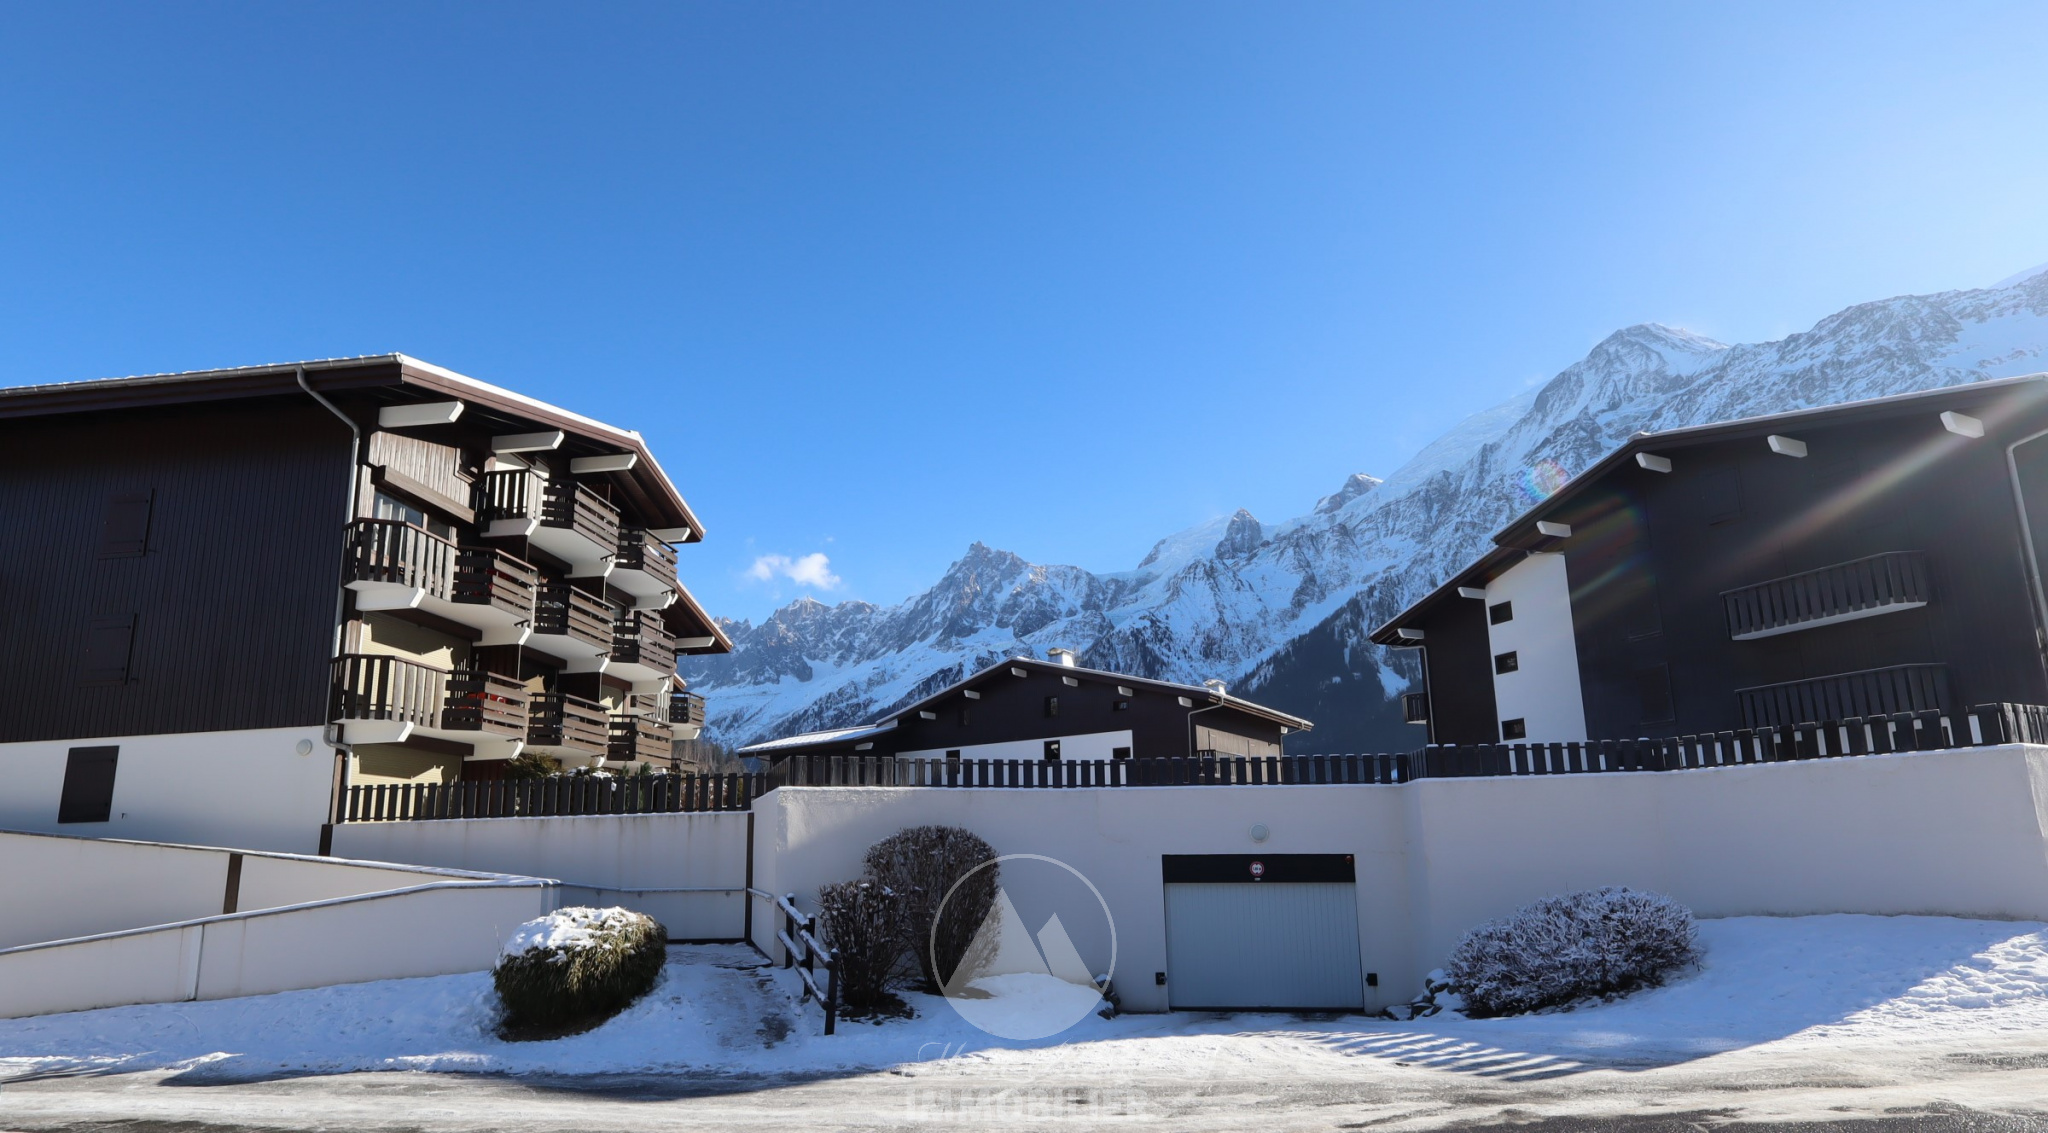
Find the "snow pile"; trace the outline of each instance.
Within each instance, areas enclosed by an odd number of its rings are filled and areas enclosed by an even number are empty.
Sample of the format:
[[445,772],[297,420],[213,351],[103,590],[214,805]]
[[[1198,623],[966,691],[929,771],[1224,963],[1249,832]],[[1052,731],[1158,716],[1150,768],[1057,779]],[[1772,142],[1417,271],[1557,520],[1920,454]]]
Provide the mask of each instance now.
[[606,935],[626,932],[640,919],[640,914],[618,907],[602,909],[578,906],[564,908],[521,924],[500,950],[500,960],[535,951],[557,952],[556,962],[566,962],[568,952],[597,946]]
[[1466,1013],[1476,1017],[1519,1014],[1660,985],[1669,974],[1698,962],[1697,933],[1691,911],[1665,896],[1615,886],[1548,897],[1470,931],[1454,950],[1445,970],[1453,990],[1461,996]]

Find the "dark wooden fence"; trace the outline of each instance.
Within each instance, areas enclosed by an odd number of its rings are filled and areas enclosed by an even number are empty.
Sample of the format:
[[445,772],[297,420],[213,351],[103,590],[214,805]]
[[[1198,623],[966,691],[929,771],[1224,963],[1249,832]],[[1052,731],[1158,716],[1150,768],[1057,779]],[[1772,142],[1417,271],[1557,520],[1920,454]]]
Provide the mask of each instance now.
[[1380,784],[1405,781],[1407,754],[1351,755],[1247,756],[1207,754],[1196,757],[1099,760],[966,759],[839,756],[792,756],[774,766],[777,786],[882,786],[1070,788],[1199,785]]
[[658,774],[646,776],[594,777],[561,777],[533,780],[467,781],[439,784],[390,784],[349,786],[343,821],[359,822],[512,817],[638,814],[748,810],[754,799],[774,785],[762,774],[700,775]]
[[2048,743],[2048,705],[1982,704],[1956,719],[1931,711],[1673,737],[1538,744],[1429,745],[1414,752],[1251,757],[1212,753],[1192,758],[1049,761],[794,755],[763,774],[565,777],[546,780],[350,786],[344,821],[380,821],[558,815],[602,815],[747,810],[758,797],[780,786],[1070,789],[1187,786],[1394,784],[1429,778],[1518,776],[1680,770],[2015,743]]

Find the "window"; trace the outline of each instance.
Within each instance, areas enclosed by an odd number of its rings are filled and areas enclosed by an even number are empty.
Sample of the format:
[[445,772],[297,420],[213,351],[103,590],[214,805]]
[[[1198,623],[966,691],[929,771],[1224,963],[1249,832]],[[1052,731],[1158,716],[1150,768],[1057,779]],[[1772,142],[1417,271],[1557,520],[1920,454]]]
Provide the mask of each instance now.
[[1511,621],[1514,615],[1511,601],[1504,601],[1488,606],[1488,614],[1489,624],[1496,625]]
[[85,684],[126,684],[129,674],[135,616],[129,614],[93,619],[86,628],[80,680]]
[[1044,715],[1048,717],[1057,717],[1059,714],[1059,698],[1056,696],[1049,696],[1045,698],[1044,707]]
[[374,518],[407,523],[448,539],[454,539],[456,534],[453,524],[432,515],[420,507],[382,492],[377,492],[374,501]]
[[1742,505],[1739,476],[1735,469],[1728,468],[1707,473],[1699,478],[1697,491],[1698,506],[1706,526],[1718,526],[1739,520],[1742,514]]
[[960,749],[948,749],[945,754],[945,758],[950,761],[957,761],[961,759],[962,753]]
[[1132,749],[1129,747],[1116,747],[1112,749],[1112,760],[1126,760],[1131,758]]
[[1047,761],[1059,761],[1061,757],[1061,741],[1057,739],[1044,740],[1043,751],[1043,758]]
[[59,824],[105,822],[110,819],[118,750],[117,746],[73,748],[69,750],[60,799],[58,819]]
[[1527,739],[1527,734],[1526,722],[1524,718],[1514,718],[1501,721],[1501,733],[1504,741]]
[[143,555],[146,551],[153,505],[153,492],[117,494],[109,500],[104,519],[99,553],[101,557],[133,557]]
[[963,706],[959,709],[958,716],[958,725],[963,727],[970,726],[971,722],[971,713],[969,708]]
[[1496,674],[1505,674],[1518,671],[1519,666],[1518,655],[1517,651],[1508,651],[1494,657],[1494,669]]
[[1127,699],[1119,699],[1113,702],[1113,711],[1125,711],[1129,709],[1131,702]]

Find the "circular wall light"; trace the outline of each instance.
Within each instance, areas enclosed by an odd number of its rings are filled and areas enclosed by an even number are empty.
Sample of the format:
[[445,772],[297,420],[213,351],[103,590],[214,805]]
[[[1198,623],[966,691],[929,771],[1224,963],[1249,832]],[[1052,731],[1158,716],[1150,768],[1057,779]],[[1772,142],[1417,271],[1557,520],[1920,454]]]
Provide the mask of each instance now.
[[1250,830],[1250,838],[1257,843],[1264,843],[1270,837],[1270,830],[1264,823],[1253,824]]
[[314,745],[311,740],[302,738],[296,745],[297,754],[304,756],[310,755],[313,751]]

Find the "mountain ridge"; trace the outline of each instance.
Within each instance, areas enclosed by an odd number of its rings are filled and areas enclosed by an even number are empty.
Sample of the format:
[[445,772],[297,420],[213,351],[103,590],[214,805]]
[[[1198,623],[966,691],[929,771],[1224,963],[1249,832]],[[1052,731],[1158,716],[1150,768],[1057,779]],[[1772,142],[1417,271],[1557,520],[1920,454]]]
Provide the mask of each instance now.
[[1220,677],[1242,694],[1319,722],[1301,750],[1390,750],[1414,744],[1416,732],[1399,721],[1397,694],[1415,678],[1413,658],[1369,644],[1364,635],[1482,552],[1492,533],[1632,434],[2039,371],[2048,355],[2048,273],[2023,274],[2007,286],[1858,303],[1773,343],[1727,344],[1678,328],[1648,322],[1618,329],[1541,386],[1464,418],[1383,479],[1357,472],[1299,517],[1268,525],[1244,509],[1166,536],[1129,571],[1099,573],[1072,566],[1037,564],[977,541],[927,590],[893,606],[798,599],[761,621],[720,620],[737,647],[731,656],[687,659],[683,673],[708,699],[712,736],[734,743],[866,722],[1006,656],[1073,647],[1094,667],[1192,683]]

